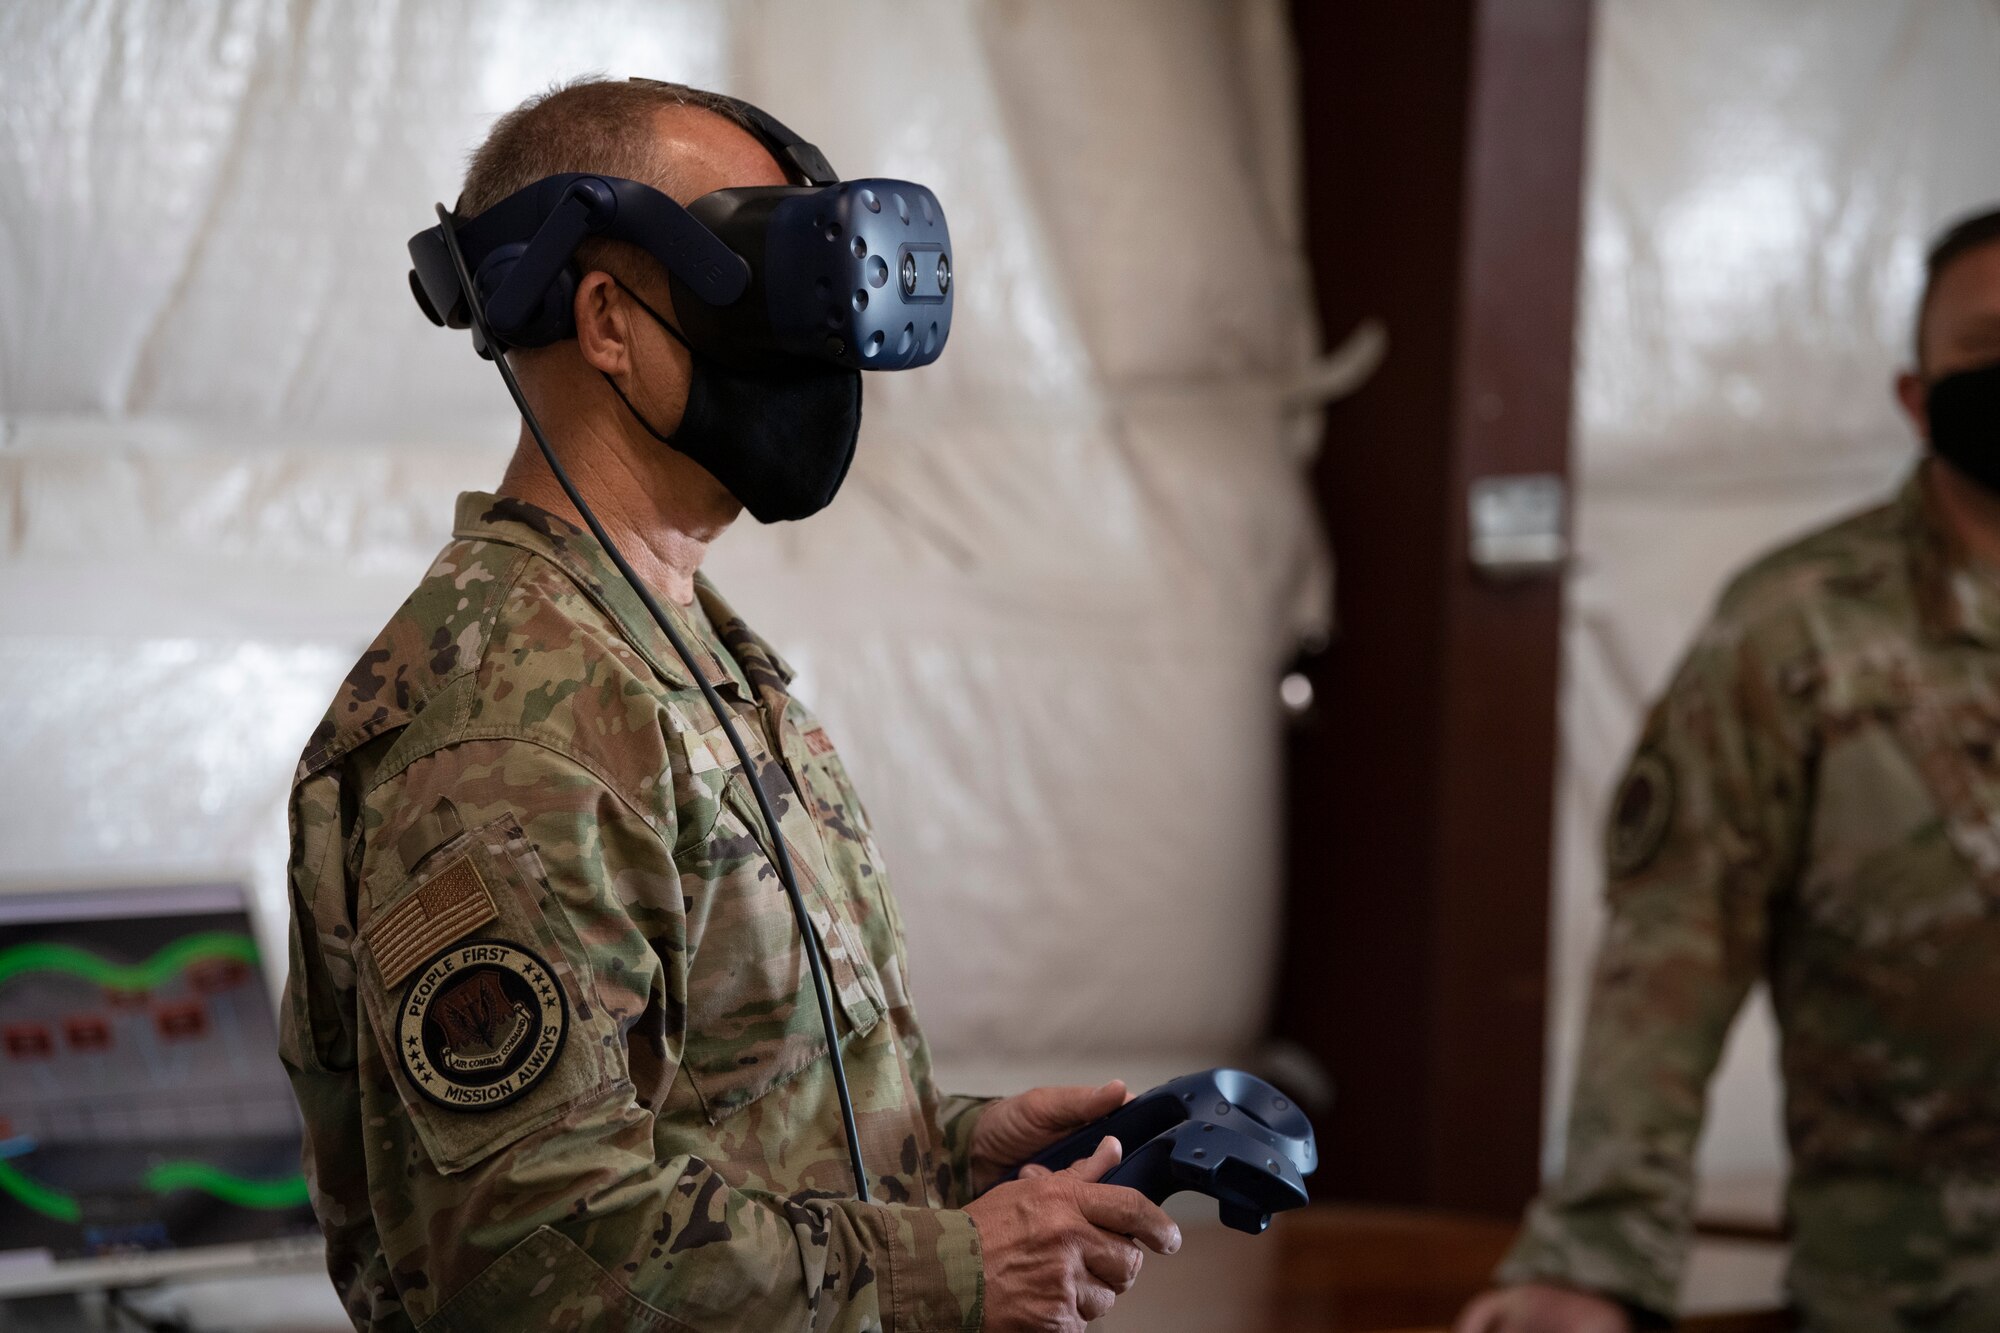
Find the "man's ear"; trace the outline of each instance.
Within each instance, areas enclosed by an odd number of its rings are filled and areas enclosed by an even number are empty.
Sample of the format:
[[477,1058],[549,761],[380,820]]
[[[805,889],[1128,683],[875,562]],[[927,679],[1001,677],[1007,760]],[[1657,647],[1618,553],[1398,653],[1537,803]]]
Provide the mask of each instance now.
[[573,312],[579,350],[586,363],[599,372],[618,375],[631,370],[634,358],[629,303],[619,300],[619,288],[614,279],[604,271],[590,271],[579,281],[573,300]]
[[1929,435],[1927,404],[1928,384],[1922,376],[1914,371],[1904,371],[1898,375],[1895,384],[1895,392],[1902,409],[1920,438],[1928,443]]

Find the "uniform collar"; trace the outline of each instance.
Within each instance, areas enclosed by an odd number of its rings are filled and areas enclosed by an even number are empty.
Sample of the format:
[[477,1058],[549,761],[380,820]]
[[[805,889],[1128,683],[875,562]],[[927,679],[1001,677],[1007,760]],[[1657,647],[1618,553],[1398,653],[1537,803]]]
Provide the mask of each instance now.
[[1926,632],[1942,641],[1966,641],[1986,646],[2000,646],[2000,570],[1971,557],[1943,523],[1924,481],[1928,460],[1915,468],[1897,498],[1905,535],[1911,552],[1913,579],[1920,615]]
[[749,627],[703,573],[695,575],[695,592],[710,624],[726,649],[727,669],[738,682],[754,685],[758,693],[786,694],[795,672],[764,638]]
[[[639,597],[590,532],[538,507],[515,498],[466,491],[458,497],[453,534],[460,539],[491,541],[527,550],[555,564],[601,609],[616,622],[624,636],[662,678],[677,688],[692,685],[688,670]],[[720,689],[733,685],[744,699],[756,699],[751,683],[782,691],[795,674],[770,645],[747,626],[702,573],[695,574],[696,593],[716,633],[728,651],[718,655],[681,609],[658,598],[679,621],[678,626],[703,675]]]

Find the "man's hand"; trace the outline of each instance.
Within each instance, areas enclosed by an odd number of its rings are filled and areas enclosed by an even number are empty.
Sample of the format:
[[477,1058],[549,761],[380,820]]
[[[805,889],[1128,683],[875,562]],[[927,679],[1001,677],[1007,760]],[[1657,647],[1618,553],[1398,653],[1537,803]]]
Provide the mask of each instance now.
[[1179,1250],[1181,1231],[1159,1207],[1133,1189],[1097,1183],[1123,1158],[1118,1140],[1107,1137],[1090,1156],[1055,1174],[1037,1166],[1024,1169],[1021,1179],[996,1186],[965,1208],[979,1233],[986,1282],[984,1324],[985,1333],[1079,1333],[1087,1323],[1104,1317],[1137,1279],[1145,1247],[1166,1255]]
[[992,1187],[1034,1155],[1077,1130],[1111,1113],[1131,1098],[1123,1082],[1115,1080],[1100,1087],[1062,1086],[1037,1088],[999,1101],[984,1110],[973,1128],[969,1146],[971,1190],[975,1196]]
[[1632,1324],[1624,1307],[1602,1297],[1553,1284],[1531,1283],[1487,1292],[1470,1303],[1454,1325],[1453,1333],[1632,1333]]

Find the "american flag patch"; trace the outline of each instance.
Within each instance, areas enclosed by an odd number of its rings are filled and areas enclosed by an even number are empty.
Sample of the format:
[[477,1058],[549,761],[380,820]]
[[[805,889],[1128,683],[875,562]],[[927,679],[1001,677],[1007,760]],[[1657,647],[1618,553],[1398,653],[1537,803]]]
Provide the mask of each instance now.
[[804,741],[809,752],[814,755],[823,755],[831,753],[834,749],[833,744],[822,726],[816,726],[804,734]]
[[470,857],[462,855],[406,895],[398,905],[372,923],[367,935],[385,988],[392,988],[427,958],[498,915],[498,909]]

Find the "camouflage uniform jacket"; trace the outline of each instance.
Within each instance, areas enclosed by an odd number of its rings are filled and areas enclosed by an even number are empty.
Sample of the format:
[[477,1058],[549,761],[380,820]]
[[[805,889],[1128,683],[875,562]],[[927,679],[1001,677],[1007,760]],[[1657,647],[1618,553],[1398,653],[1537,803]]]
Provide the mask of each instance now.
[[1955,552],[1929,511],[1919,471],[1893,503],[1851,518],[1764,559],[1734,582],[1649,718],[1608,823],[1609,920],[1597,964],[1563,1174],[1534,1207],[1502,1279],[1548,1278],[1613,1294],[1652,1312],[1671,1311],[1688,1244],[1694,1152],[1708,1085],[1728,1028],[1754,982],[1768,982],[1780,1028],[1792,1175],[1786,1200],[1794,1244],[1789,1285],[1809,1330],[2000,1330],[2000,574]]
[[760,766],[830,968],[842,1044],[876,1203],[856,1202],[806,957],[743,771],[685,667],[596,543],[570,524],[522,503],[470,493],[460,499],[454,539],[348,677],[302,757],[291,800],[292,965],[283,1013],[283,1051],[305,1119],[307,1170],[334,1283],[363,1329],[974,1330],[982,1323],[982,1257],[966,1203],[966,1144],[982,1102],[939,1098],[908,994],[902,925],[861,805],[825,732],[787,691],[790,669],[700,580],[705,626],[682,629]]

